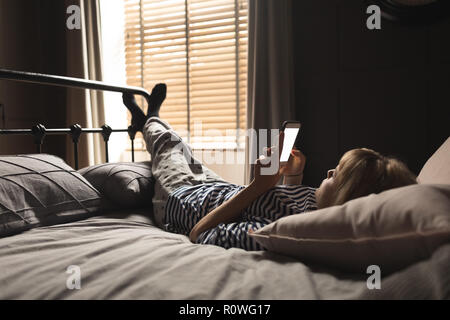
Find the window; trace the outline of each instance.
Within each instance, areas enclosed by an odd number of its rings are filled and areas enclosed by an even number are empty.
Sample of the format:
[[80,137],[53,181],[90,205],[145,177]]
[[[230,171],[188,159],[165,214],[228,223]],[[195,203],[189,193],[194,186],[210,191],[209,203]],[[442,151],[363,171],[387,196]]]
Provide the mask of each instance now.
[[[245,138],[240,131],[246,129],[247,46],[247,0],[125,0],[125,52],[127,84],[146,88],[150,92],[154,85],[160,82],[166,83],[168,87],[168,94],[160,113],[161,117],[169,122],[174,129],[195,149],[235,149],[244,147]],[[144,106],[145,102],[140,100],[140,105]]]

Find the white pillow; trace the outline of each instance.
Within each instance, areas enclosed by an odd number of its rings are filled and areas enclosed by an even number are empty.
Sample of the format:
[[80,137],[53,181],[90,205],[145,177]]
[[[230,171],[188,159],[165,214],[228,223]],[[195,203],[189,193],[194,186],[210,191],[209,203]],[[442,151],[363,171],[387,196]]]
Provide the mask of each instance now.
[[417,180],[419,183],[440,184],[450,184],[450,136],[444,143],[428,160],[425,164],[418,176]]
[[269,250],[297,258],[304,262],[317,263],[352,272],[366,272],[368,265],[378,265],[384,274],[403,268],[416,261],[429,257],[436,248],[442,244],[450,241],[450,185],[427,185],[414,185],[393,189],[353,200],[342,205],[282,218],[250,234],[256,241]]

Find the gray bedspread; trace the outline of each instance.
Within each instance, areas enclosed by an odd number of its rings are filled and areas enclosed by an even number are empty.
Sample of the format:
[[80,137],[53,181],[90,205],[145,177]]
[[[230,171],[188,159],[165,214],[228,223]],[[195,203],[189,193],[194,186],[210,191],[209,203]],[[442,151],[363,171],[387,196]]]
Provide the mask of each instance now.
[[[166,232],[152,225],[151,220],[135,212],[134,214],[117,213],[66,224],[38,228],[13,236],[0,239],[0,299],[373,299],[450,299],[450,244],[440,247],[429,260],[419,262],[401,271],[381,278],[381,289],[368,290],[366,282],[369,275],[352,275],[310,265],[282,256],[266,252],[249,252],[239,249],[226,250],[217,246],[191,244],[187,237]],[[71,274],[66,272],[72,265],[80,267],[81,289],[68,289],[66,283]]]

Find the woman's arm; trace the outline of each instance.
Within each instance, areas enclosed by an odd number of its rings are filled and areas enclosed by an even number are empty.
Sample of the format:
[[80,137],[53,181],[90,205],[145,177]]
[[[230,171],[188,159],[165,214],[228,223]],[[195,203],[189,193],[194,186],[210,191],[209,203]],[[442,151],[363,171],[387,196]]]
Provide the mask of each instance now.
[[[271,175],[267,174],[262,174],[261,169],[264,167],[271,167],[271,161],[265,164],[261,163],[267,158],[265,156],[261,156],[255,163],[255,176],[253,181],[246,187],[233,197],[216,208],[214,209],[201,219],[193,228],[190,233],[189,237],[192,242],[195,242],[201,233],[216,226],[220,223],[227,223],[232,221],[239,217],[240,213],[252,203],[257,198],[262,194],[277,184],[286,167],[281,167],[279,166],[279,158],[280,154],[276,148],[273,157],[278,160],[275,164],[278,168],[275,174]],[[279,150],[282,150],[284,134],[282,131],[279,136]]]
[[228,223],[237,219],[242,211],[246,208],[256,199],[262,194],[267,191],[266,188],[256,185],[254,179],[252,182],[233,197],[209,213],[198,222],[191,231],[189,237],[192,242],[195,242],[199,235],[203,232],[216,226],[221,223]]
[[296,175],[285,175],[283,179],[283,184],[288,185],[300,185],[302,184],[303,176],[303,172],[302,174]]

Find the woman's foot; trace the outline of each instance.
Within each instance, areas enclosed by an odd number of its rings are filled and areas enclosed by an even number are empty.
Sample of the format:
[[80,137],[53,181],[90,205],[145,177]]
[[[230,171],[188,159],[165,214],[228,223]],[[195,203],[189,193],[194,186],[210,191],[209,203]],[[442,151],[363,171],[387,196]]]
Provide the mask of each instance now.
[[167,86],[163,83],[158,83],[160,84],[155,85],[153,89],[152,90],[149,103],[147,114],[148,117],[153,117],[151,116],[159,117],[159,111],[162,104],[166,97],[167,90]]
[[138,131],[142,131],[145,124],[147,120],[147,116],[145,114],[139,107],[136,102],[134,95],[126,92],[124,92],[122,96],[124,105],[126,106],[131,113],[132,117],[131,125]]
[[167,89],[166,85],[164,83],[160,83],[155,86],[152,90],[148,103],[148,110],[147,116],[137,104],[134,95],[129,93],[123,93],[123,102],[124,104],[132,114],[132,125],[137,131],[142,131],[147,119],[154,116],[159,118],[159,111],[163,101],[165,100]]

